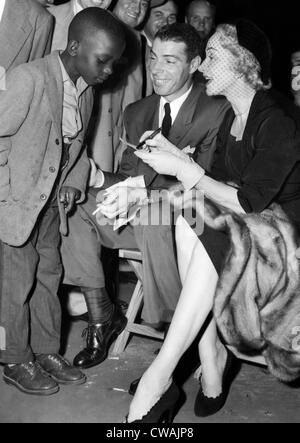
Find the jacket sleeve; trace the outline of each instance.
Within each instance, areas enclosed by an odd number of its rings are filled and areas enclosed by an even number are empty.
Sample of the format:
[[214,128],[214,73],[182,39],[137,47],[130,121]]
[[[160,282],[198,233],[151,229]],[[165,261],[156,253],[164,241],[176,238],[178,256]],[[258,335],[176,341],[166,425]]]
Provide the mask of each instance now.
[[219,132],[220,127],[224,119],[226,113],[230,106],[228,102],[223,100],[215,107],[215,111],[211,109],[211,123],[208,130],[206,135],[202,141],[198,150],[197,151],[197,155],[195,159],[196,162],[207,171],[210,172],[217,144],[217,136]]
[[288,177],[297,163],[300,159],[300,135],[295,121],[280,110],[276,110],[272,115],[267,116],[259,125],[252,137],[252,149],[254,149],[253,157],[243,174],[242,179],[242,185],[238,192],[238,199],[245,212],[260,212],[268,207],[277,196]]
[[62,186],[68,186],[72,187],[81,191],[81,196],[77,203],[80,203],[85,200],[85,196],[86,190],[88,184],[90,169],[90,162],[88,158],[86,149],[84,147],[81,152],[79,157],[70,171],[67,176]]
[[38,16],[36,23],[36,27],[34,33],[34,37],[31,52],[29,58],[29,62],[43,57],[51,52],[51,47],[53,34],[54,24],[54,18],[49,12],[45,11],[46,14],[41,15],[43,16]]
[[19,67],[8,74],[7,81],[6,90],[0,90],[0,170],[0,202],[7,199],[10,191],[10,174],[8,162],[12,144],[11,141],[11,137],[16,134],[26,118],[33,98],[34,90],[34,84],[33,79],[29,73],[23,67]]

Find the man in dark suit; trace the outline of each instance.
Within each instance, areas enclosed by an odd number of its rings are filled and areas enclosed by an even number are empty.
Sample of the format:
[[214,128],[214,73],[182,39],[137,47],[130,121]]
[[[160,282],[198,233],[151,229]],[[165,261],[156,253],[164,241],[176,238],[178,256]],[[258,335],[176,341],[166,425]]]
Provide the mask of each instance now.
[[[63,239],[62,252],[66,283],[81,287],[86,295],[88,289],[91,296],[86,297],[89,315],[89,333],[86,348],[75,357],[74,364],[82,368],[94,366],[104,360],[107,354],[110,338],[117,332],[110,320],[109,305],[99,252],[101,246],[112,248],[139,247],[143,253],[145,303],[143,316],[148,322],[170,321],[180,293],[181,287],[177,269],[174,248],[173,230],[171,226],[144,226],[134,223],[134,226],[128,224],[119,231],[114,231],[108,219],[104,217],[97,218],[92,214],[96,207],[95,189],[91,189],[88,200],[78,207],[74,215],[69,219],[70,227],[70,236]],[[151,75],[156,94],[130,105],[125,112],[125,126],[128,142],[136,144],[145,131],[154,130],[161,126],[171,142],[180,148],[195,148],[194,159],[208,170],[215,147],[217,131],[229,104],[222,99],[214,99],[207,97],[202,86],[193,84],[193,75],[199,67],[201,60],[198,54],[198,35],[191,26],[184,24],[175,24],[168,27],[166,31],[160,31],[155,38],[151,54]],[[138,200],[143,199],[152,189],[169,189],[175,182],[169,177],[159,175],[135,156],[133,148],[128,148],[124,153],[119,173],[115,174],[99,171],[92,164],[92,171],[90,185],[95,188],[105,189],[116,183],[120,183],[116,200],[102,211],[105,216],[112,217],[120,215]],[[159,205],[151,204],[151,211],[159,210]],[[148,212],[148,204],[144,209]]]
[[49,14],[45,8],[33,0],[1,0],[0,5],[0,12],[2,9],[2,14],[0,17],[0,67],[7,72],[20,64],[29,62],[42,57],[50,52],[53,27],[53,17]]

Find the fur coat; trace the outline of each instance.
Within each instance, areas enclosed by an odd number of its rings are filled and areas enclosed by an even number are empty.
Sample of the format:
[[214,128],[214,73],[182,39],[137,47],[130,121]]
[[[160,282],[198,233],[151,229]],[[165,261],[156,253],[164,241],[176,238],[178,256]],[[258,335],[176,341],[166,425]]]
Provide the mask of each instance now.
[[238,215],[220,208],[208,201],[205,205],[205,223],[215,229],[227,229],[231,240],[231,246],[222,270],[215,296],[214,313],[219,329],[226,342],[247,355],[263,354],[271,373],[282,381],[290,382],[300,377],[300,275],[299,270],[300,262],[295,255],[298,244],[296,233],[293,227],[280,207],[275,205],[259,214]]

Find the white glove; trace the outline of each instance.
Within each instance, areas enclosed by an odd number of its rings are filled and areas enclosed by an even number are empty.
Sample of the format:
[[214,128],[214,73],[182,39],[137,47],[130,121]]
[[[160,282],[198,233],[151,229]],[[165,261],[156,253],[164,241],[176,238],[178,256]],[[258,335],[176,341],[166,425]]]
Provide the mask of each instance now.
[[179,181],[181,181],[185,189],[188,190],[192,189],[200,180],[205,174],[204,169],[190,159],[190,157],[186,155],[179,157],[178,155],[158,149],[153,149],[151,153],[149,153],[142,151],[136,151],[135,155],[141,159],[151,167],[158,173],[167,175],[176,176]]
[[186,159],[188,158],[188,155],[184,153],[184,151],[179,149],[165,138],[161,133],[157,135],[152,139],[146,139],[150,136],[152,132],[150,131],[146,131],[141,138],[140,141],[147,140],[146,146],[152,148],[159,148],[160,151],[167,152],[171,153],[175,155],[179,158]]

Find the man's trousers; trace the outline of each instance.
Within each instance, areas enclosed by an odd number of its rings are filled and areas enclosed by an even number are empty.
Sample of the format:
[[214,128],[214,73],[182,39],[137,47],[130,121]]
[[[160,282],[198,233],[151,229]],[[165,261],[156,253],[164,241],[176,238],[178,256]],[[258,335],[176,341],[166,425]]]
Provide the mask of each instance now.
[[[96,208],[96,200],[93,194],[89,192],[87,202],[77,206],[76,212],[69,219],[69,235],[63,238],[61,251],[64,270],[64,283],[80,287],[100,288],[105,287],[104,273],[101,258],[101,246],[113,249],[128,248],[138,248],[142,251],[143,259],[143,273],[144,307],[142,315],[144,320],[151,323],[170,322],[178,301],[181,289],[181,284],[177,267],[174,237],[174,227],[170,225],[152,225],[142,221],[138,224],[128,225],[116,231],[113,230],[113,226],[107,222],[99,226],[93,213]],[[148,209],[147,205],[139,218],[144,219]]]

